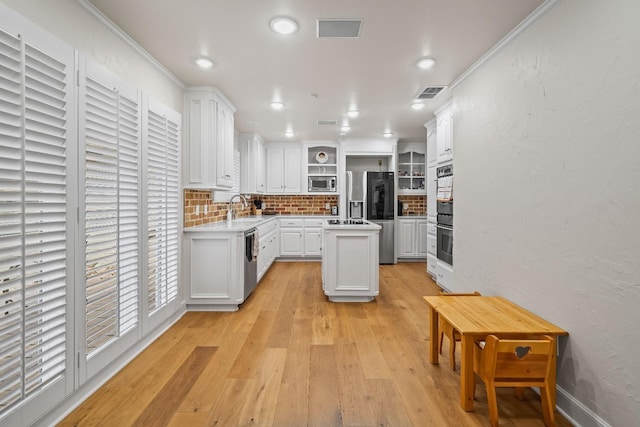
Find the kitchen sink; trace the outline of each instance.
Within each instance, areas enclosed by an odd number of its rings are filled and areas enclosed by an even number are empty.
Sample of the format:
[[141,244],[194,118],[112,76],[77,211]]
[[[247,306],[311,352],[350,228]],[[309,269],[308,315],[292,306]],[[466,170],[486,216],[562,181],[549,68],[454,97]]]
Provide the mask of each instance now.
[[237,223],[235,224],[242,223],[247,223],[260,221],[260,219],[254,218],[239,218],[232,220],[231,223]]

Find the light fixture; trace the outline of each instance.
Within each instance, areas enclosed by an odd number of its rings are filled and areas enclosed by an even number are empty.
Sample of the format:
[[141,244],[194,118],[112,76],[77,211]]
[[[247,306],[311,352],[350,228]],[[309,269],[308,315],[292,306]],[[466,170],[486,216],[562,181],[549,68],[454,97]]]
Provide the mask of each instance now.
[[351,130],[351,127],[347,125],[342,125],[344,126],[341,126],[340,130],[343,132],[347,132]]
[[273,101],[268,105],[274,110],[282,110],[284,107],[284,103],[280,101]]
[[292,130],[288,130],[285,132],[285,136],[288,138],[292,138],[294,136],[294,132]]
[[419,102],[415,102],[411,104],[411,108],[414,110],[418,111],[422,109],[425,105],[423,103]]
[[430,57],[423,57],[416,62],[416,66],[421,69],[428,69],[434,66],[436,61],[432,58]]
[[199,57],[195,59],[195,63],[200,67],[204,69],[207,69],[213,67],[214,63],[210,58],[204,57]]
[[393,136],[393,133],[388,131],[386,132],[384,132],[383,135],[385,138],[389,138]]
[[292,19],[288,17],[284,16],[276,16],[270,20],[269,24],[271,29],[278,34],[287,35],[295,33],[298,29],[298,24]]
[[360,111],[355,109],[351,109],[347,111],[347,116],[351,118],[355,118],[359,116],[360,115]]

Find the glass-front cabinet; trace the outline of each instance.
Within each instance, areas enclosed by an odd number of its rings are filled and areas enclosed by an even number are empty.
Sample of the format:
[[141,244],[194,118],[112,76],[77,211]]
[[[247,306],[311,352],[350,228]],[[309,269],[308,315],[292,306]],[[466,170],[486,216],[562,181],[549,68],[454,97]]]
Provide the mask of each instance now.
[[426,143],[402,143],[398,144],[398,163],[397,167],[398,177],[398,194],[426,194],[426,164],[427,158],[426,154],[427,144]]

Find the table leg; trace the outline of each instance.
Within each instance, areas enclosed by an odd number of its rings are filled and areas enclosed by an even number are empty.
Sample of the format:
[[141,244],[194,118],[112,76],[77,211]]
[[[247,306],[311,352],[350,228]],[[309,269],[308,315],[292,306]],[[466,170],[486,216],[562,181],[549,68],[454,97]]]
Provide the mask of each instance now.
[[465,411],[474,411],[474,395],[473,397],[474,385],[473,352],[474,340],[474,335],[462,334],[461,339],[461,371],[460,375],[461,385],[461,405]]
[[439,318],[438,313],[433,307],[429,306],[430,332],[430,341],[429,360],[431,364],[438,365],[438,358],[439,356],[438,349],[439,329],[438,331]]
[[555,412],[556,410],[556,397],[557,365],[557,337],[553,335],[553,347],[554,349],[551,361],[551,365],[549,382],[550,386],[550,394],[551,406]]

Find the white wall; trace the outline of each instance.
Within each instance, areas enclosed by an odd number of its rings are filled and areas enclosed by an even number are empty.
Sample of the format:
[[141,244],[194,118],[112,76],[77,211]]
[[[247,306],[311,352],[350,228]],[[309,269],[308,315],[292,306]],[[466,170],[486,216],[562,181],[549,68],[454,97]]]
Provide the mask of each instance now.
[[142,56],[95,19],[90,16],[72,0],[1,0],[8,6],[50,33],[78,50],[92,57],[104,66],[125,80],[141,89],[154,98],[182,114],[183,108],[183,91],[180,83],[174,82],[152,65]]
[[640,212],[640,3],[636,0],[565,0],[454,89],[455,241],[454,290],[479,290],[485,294],[501,294],[571,332],[570,337],[562,342],[558,368],[559,406],[582,424],[638,425],[640,414]]

